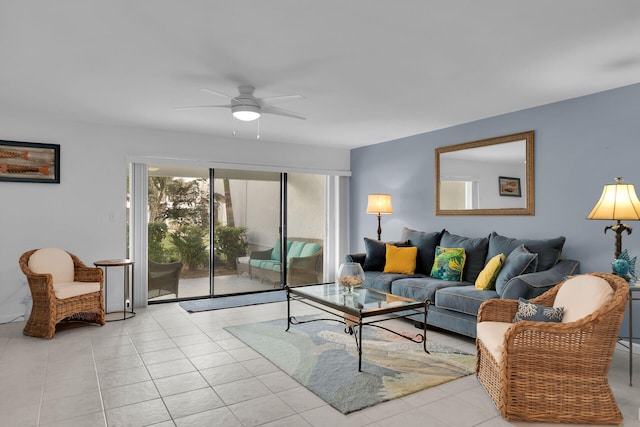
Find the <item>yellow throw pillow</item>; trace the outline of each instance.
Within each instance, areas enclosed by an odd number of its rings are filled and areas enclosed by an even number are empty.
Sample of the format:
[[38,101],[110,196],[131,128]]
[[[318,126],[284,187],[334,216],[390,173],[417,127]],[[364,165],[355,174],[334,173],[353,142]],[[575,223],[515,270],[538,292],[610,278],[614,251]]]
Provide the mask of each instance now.
[[483,290],[490,290],[494,288],[495,282],[498,275],[504,263],[506,257],[502,252],[489,260],[484,268],[480,273],[475,283],[475,288]]
[[384,273],[414,274],[416,266],[416,260],[418,248],[416,247],[397,247],[392,245],[386,244],[386,260],[384,268]]

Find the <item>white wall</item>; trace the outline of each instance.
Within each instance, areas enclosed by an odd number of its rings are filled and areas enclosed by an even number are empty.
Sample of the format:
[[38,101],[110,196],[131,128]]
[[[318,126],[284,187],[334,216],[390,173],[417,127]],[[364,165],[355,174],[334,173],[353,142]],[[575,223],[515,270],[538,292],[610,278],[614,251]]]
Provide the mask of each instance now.
[[[94,260],[126,256],[126,188],[127,162],[130,157],[154,157],[187,160],[204,163],[212,162],[249,165],[344,172],[349,170],[349,150],[294,145],[189,134],[43,120],[39,118],[9,117],[4,116],[0,118],[1,138],[7,140],[61,144],[61,184],[49,184],[0,182],[0,194],[3,200],[0,216],[3,231],[0,249],[0,322],[6,322],[23,315],[27,306],[22,302],[29,294],[25,278],[18,266],[19,255],[30,249],[53,246],[64,248],[76,254],[90,266]],[[109,287],[109,308],[122,304],[122,290]]]

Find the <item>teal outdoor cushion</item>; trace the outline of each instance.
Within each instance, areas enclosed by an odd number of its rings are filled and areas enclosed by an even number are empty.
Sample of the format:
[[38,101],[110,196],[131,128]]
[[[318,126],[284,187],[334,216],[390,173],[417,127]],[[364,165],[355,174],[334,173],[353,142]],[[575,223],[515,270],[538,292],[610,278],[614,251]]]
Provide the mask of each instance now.
[[495,286],[495,291],[501,296],[507,282],[513,278],[520,275],[535,272],[537,267],[538,258],[538,254],[529,252],[524,245],[520,245],[508,255],[496,279]]
[[463,281],[474,283],[480,273],[484,267],[488,249],[489,237],[479,238],[470,238],[452,234],[445,230],[442,236],[439,246],[447,248],[465,248],[466,259],[462,276]]
[[321,246],[317,243],[305,243],[303,248],[301,252],[300,253],[300,257],[307,257],[312,255],[316,253],[320,250]]
[[286,258],[288,262],[291,258],[296,257],[300,257],[300,255],[304,247],[305,243],[306,242],[294,241],[293,241],[290,248],[288,250]]
[[537,271],[546,271],[555,265],[559,259],[566,239],[562,236],[548,239],[514,239],[498,235],[494,230],[489,237],[489,246],[486,261],[490,260],[493,256],[502,253],[507,256],[515,249],[523,244],[529,252],[538,254],[538,260]]
[[279,270],[280,265],[280,261],[270,260],[264,260],[260,263],[259,267],[266,270],[275,270],[277,267]]
[[[276,261],[280,261],[281,259],[281,248],[280,239],[278,239],[275,244],[272,251],[271,255],[271,259]],[[291,241],[287,241],[287,254],[291,247],[293,242]]]
[[249,262],[251,266],[259,268],[261,264],[264,260],[260,259],[250,259],[250,262]]

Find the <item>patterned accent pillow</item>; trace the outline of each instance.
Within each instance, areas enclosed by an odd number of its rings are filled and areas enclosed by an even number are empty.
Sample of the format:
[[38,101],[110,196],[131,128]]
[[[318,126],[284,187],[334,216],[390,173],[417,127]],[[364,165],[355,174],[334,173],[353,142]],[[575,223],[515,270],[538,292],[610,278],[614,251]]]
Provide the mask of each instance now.
[[533,303],[521,297],[520,296],[517,311],[513,320],[513,323],[524,321],[557,322],[561,322],[564,314],[564,308],[560,307],[554,308]]
[[462,274],[466,258],[465,249],[463,248],[444,248],[438,245],[436,248],[434,263],[430,275],[433,278],[449,281],[462,281]]

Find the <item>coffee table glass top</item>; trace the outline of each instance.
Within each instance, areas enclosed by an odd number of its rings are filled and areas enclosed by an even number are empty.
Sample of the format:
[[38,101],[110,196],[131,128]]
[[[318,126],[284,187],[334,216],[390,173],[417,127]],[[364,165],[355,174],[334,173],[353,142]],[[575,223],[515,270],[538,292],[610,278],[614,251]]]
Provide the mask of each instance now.
[[336,283],[314,285],[288,288],[292,294],[301,296],[339,309],[346,312],[358,312],[363,315],[368,314],[372,315],[384,312],[392,312],[409,309],[424,307],[425,301],[418,301],[407,298],[386,293],[373,289],[362,287],[353,288],[352,294],[343,286]]

